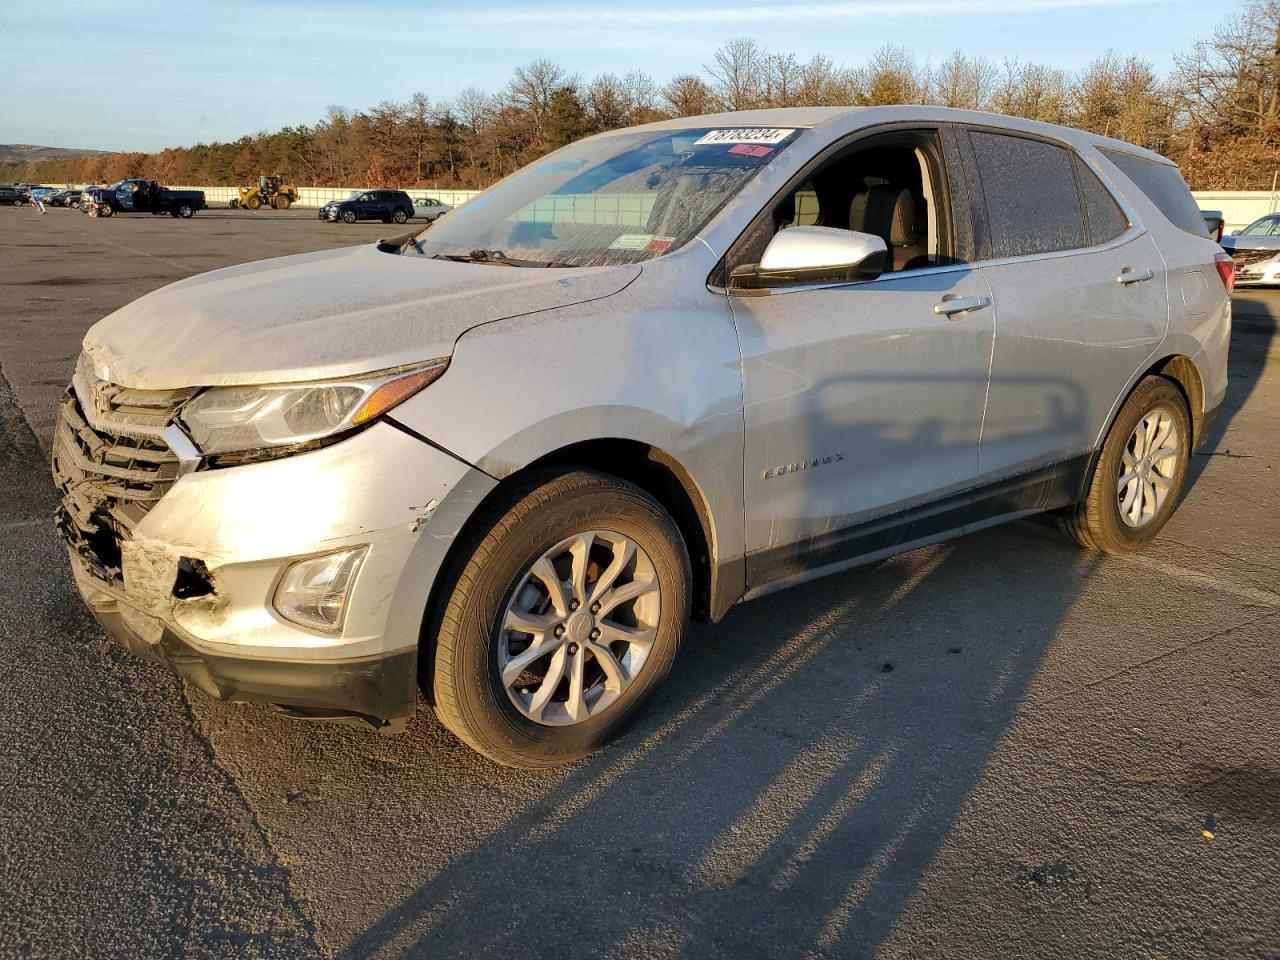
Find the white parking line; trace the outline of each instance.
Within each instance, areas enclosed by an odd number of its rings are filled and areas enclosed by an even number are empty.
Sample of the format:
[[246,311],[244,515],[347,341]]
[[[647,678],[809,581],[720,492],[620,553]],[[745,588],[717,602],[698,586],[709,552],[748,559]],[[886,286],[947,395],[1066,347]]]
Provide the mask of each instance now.
[[1118,559],[1122,562],[1142,566],[1183,582],[1264,606],[1280,607],[1280,593],[1232,582],[1219,576],[1213,575],[1147,556],[1136,555]]

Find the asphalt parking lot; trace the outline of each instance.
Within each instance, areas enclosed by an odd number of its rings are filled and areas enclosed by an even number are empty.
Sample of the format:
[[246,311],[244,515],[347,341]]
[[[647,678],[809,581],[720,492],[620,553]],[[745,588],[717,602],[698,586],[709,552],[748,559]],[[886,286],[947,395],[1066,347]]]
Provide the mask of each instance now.
[[457,742],[425,711],[396,739],[283,719],[264,708],[221,704],[115,649],[81,607],[50,521],[53,497],[46,461],[55,408],[88,325],[165,282],[238,262],[372,240],[397,228],[320,224],[312,212],[200,213],[191,222],[141,216],[93,220],[71,211],[0,210],[0,799],[0,956],[306,956],[771,958],[838,957],[1280,957],[1280,376],[1280,291],[1242,293],[1236,300],[1228,405],[1213,437],[1193,461],[1193,487],[1163,535],[1142,557],[1115,559],[1084,554],[1039,520],[998,528],[741,605],[719,626],[695,627],[666,686],[630,734],[601,756],[557,772],[536,775],[493,766]]

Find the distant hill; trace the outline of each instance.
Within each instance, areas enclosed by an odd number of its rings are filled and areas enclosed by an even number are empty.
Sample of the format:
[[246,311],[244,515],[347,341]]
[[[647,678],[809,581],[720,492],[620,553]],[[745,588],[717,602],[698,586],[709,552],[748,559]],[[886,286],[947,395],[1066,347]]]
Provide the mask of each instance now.
[[11,162],[44,161],[66,159],[84,156],[104,155],[110,152],[101,150],[55,147],[25,144],[0,144],[0,163]]

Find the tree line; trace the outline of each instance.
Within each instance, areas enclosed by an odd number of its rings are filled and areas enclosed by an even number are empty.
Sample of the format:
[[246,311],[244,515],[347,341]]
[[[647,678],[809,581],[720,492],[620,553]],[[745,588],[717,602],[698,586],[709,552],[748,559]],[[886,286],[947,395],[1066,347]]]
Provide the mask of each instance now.
[[663,84],[641,70],[586,79],[544,58],[519,67],[503,89],[491,93],[469,87],[451,101],[434,102],[422,93],[360,111],[333,105],[317,123],[152,153],[128,152],[52,161],[0,164],[0,181],[107,183],[138,176],[175,184],[230,185],[254,182],[260,174],[280,172],[300,184],[476,188],[486,186],[553,149],[590,134],[666,118],[763,107],[924,104],[984,110],[1077,127],[1151,148],[1177,160],[1192,189],[1270,189],[1280,161],[1280,0],[1253,0],[1176,58],[1171,72],[1161,78],[1148,61],[1107,51],[1076,73],[1015,59],[998,62],[957,51],[938,63],[921,63],[905,48],[888,44],[859,66],[844,66],[821,54],[804,61],[745,37],[729,40],[699,72],[678,75]]

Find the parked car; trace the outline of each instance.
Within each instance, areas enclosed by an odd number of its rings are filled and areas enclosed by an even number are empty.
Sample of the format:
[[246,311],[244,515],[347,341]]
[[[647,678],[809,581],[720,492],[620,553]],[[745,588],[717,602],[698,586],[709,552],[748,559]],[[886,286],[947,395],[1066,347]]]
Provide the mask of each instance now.
[[1280,213],[1266,215],[1222,240],[1222,246],[1232,257],[1235,268],[1235,283],[1244,286],[1280,284]]
[[46,205],[57,207],[73,207],[78,206],[82,191],[73,189],[64,189],[48,195],[45,199]]
[[[935,107],[778,109],[678,119],[589,137],[540,160],[431,227],[369,244],[232,267],[157,290],[101,320],[88,332],[53,442],[52,468],[74,577],[93,614],[125,648],[167,665],[216,698],[267,701],[290,713],[397,729],[415,708],[418,681],[444,723],[468,744],[501,763],[538,767],[582,756],[611,739],[672,667],[690,616],[716,621],[740,600],[1034,512],[1058,511],[1069,533],[1090,549],[1127,554],[1151,542],[1176,508],[1192,452],[1209,433],[1226,391],[1232,271],[1172,162],[1128,143],[1036,122]],[[992,588],[972,571],[975,593]]]
[[199,210],[208,209],[204,191],[190,191],[174,190],[160,186],[155,180],[129,179],[120,181],[95,193],[101,199],[102,213],[107,216],[120,212],[133,213],[148,213],[154,215],[168,214],[176,218],[190,218]]
[[10,185],[0,185],[0,205],[10,204],[16,206],[21,205],[25,202],[23,194],[16,186]]
[[424,219],[430,223],[454,209],[453,205],[446,204],[438,199],[431,197],[422,197],[414,200],[414,216]]
[[328,202],[318,210],[318,218],[332,222],[341,221],[348,224],[363,220],[378,220],[388,223],[406,223],[414,213],[413,202],[405,192],[397,190],[363,190],[353,192],[346,200]]

